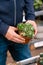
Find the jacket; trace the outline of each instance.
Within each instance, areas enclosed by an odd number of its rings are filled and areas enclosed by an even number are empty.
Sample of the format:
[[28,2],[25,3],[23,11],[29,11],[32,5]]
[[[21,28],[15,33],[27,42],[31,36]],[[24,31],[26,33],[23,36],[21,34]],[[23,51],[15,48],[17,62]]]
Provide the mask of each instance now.
[[11,26],[15,26],[20,22],[22,22],[23,16],[23,9],[25,12],[25,19],[28,20],[34,20],[35,19],[34,14],[33,1],[34,0],[0,0],[0,34],[5,35],[10,25]]

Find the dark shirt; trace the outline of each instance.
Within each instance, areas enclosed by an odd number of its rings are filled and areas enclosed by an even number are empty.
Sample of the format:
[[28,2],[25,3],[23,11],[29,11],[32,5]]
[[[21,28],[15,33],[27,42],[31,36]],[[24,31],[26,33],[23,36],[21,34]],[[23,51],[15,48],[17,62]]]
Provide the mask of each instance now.
[[0,0],[0,34],[5,35],[9,27],[10,26],[14,26],[18,24],[20,22],[22,22],[23,16],[23,9],[25,12],[25,19],[28,20],[34,20],[35,19],[34,12],[33,4],[33,0]]

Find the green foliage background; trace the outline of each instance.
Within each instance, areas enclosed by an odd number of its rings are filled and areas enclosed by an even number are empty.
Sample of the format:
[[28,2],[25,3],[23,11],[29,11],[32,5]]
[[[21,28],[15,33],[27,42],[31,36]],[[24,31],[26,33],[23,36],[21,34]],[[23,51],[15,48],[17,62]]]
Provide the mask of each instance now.
[[41,8],[39,7],[43,4],[43,0],[34,0],[34,7],[36,11],[38,8]]

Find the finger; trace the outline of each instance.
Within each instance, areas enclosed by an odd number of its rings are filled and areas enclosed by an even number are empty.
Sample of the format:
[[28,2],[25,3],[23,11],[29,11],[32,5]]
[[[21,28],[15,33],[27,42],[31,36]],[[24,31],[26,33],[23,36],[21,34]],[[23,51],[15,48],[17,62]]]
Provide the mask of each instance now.
[[37,29],[35,29],[35,37],[37,33]]
[[25,43],[25,41],[23,41],[17,38],[13,38],[13,42],[20,43]]
[[17,31],[18,30],[15,26],[14,29],[14,31]]
[[30,24],[34,26],[32,27],[36,26],[36,25],[35,21],[32,21],[30,20],[25,23],[30,23]]
[[25,39],[21,36],[16,33],[15,32],[14,37],[15,37],[21,40],[25,41]]
[[35,37],[37,33],[37,26],[34,26],[35,32]]

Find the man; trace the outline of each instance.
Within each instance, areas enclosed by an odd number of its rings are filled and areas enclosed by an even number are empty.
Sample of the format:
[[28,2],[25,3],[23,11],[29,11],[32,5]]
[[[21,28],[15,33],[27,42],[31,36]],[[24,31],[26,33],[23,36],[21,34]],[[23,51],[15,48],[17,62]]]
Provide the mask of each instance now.
[[0,0],[0,65],[5,65],[6,63],[5,62],[6,60],[7,50],[9,50],[14,60],[15,59],[17,61],[23,60],[28,58],[31,57],[30,51],[28,47],[28,44],[23,44],[25,41],[25,39],[21,37],[21,36],[16,33],[17,30],[16,25],[21,22],[22,22],[23,15],[21,14],[23,14],[23,10],[24,10],[26,15],[25,14],[25,18],[27,22],[28,23],[29,23],[33,25],[35,29],[35,36],[37,32],[37,27],[35,22],[34,21],[35,17],[34,16],[33,1],[34,0]]

